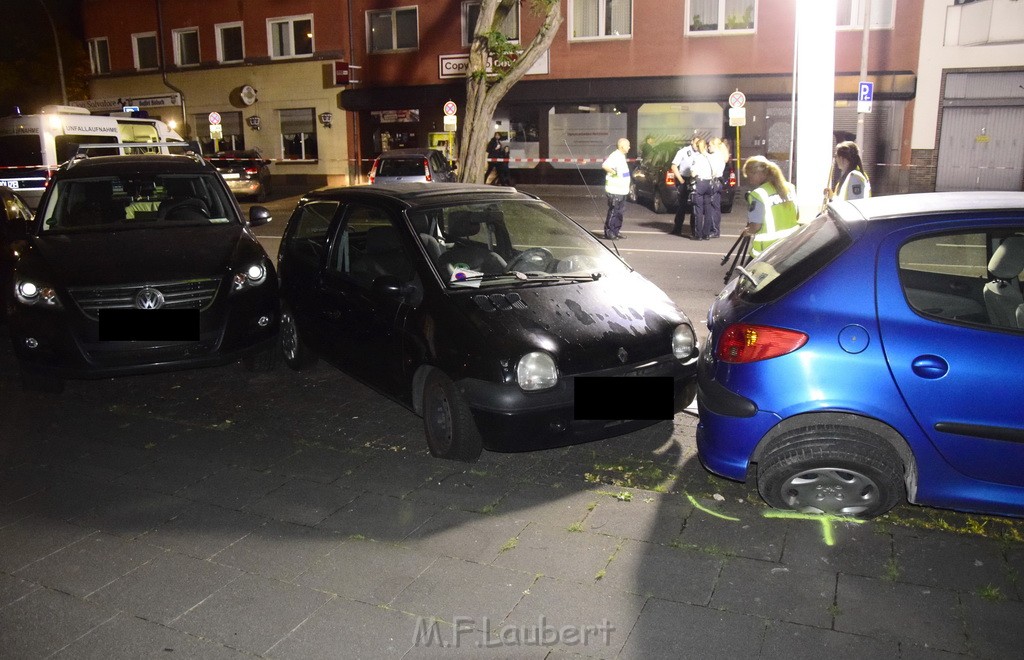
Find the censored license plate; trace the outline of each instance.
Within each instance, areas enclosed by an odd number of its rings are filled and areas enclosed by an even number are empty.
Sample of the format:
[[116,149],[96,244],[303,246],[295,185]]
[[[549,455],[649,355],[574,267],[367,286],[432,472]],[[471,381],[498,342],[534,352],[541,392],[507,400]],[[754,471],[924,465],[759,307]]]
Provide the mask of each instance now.
[[637,376],[633,377],[575,377],[574,382],[574,419],[579,420],[668,420],[674,417],[674,379],[669,376]]
[[172,309],[152,310],[130,309],[99,310],[99,340],[104,341],[198,341],[200,337],[200,313],[198,309]]

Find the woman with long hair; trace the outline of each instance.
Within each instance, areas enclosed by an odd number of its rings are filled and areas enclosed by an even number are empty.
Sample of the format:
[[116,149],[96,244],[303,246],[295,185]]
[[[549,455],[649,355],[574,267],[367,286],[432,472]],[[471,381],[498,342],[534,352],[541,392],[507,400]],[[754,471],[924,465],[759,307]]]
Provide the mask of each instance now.
[[747,194],[748,206],[748,221],[743,233],[751,237],[750,256],[756,257],[773,243],[793,233],[798,226],[798,213],[795,190],[791,184],[786,181],[780,168],[774,163],[762,156],[754,156],[746,160],[743,167],[743,174],[749,184],[755,187]]
[[871,187],[867,176],[863,169],[863,165],[857,144],[852,141],[843,141],[836,146],[834,159],[840,175],[831,193],[831,199],[847,200],[862,199],[871,197]]

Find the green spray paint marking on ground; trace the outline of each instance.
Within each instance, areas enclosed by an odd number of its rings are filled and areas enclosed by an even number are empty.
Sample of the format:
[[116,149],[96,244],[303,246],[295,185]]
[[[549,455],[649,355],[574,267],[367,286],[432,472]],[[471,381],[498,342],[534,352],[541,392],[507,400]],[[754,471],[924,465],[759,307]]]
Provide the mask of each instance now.
[[831,514],[819,514],[803,513],[795,511],[777,510],[768,510],[763,513],[765,518],[772,518],[787,519],[819,521],[821,523],[824,540],[827,546],[833,546],[835,542],[832,525],[833,522],[842,522],[847,523],[851,522],[860,524],[866,522],[863,520]]
[[691,495],[687,493],[687,497],[694,507],[708,514],[722,519],[739,522],[740,519],[722,514],[714,511],[698,503],[696,499]]

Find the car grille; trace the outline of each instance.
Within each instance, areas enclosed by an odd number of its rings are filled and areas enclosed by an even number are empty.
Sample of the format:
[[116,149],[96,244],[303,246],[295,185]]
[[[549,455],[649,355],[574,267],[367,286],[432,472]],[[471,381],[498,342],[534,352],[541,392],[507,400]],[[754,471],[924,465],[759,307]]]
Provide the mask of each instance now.
[[196,308],[204,310],[210,307],[216,295],[220,282],[220,278],[208,278],[173,282],[151,283],[97,287],[86,287],[70,288],[69,292],[76,303],[90,319],[97,320],[100,310],[109,309],[129,309],[137,307],[135,301],[138,293],[145,288],[157,289],[164,297],[163,309],[185,309]]

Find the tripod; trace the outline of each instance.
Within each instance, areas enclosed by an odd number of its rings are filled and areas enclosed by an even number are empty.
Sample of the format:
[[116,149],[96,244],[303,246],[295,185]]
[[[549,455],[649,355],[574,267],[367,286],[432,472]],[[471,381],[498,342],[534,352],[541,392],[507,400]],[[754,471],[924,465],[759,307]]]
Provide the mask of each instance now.
[[724,283],[728,282],[737,266],[743,267],[747,265],[751,259],[749,252],[749,248],[752,236],[742,233],[737,240],[723,257],[720,264],[723,265],[733,256],[733,261],[724,277]]

